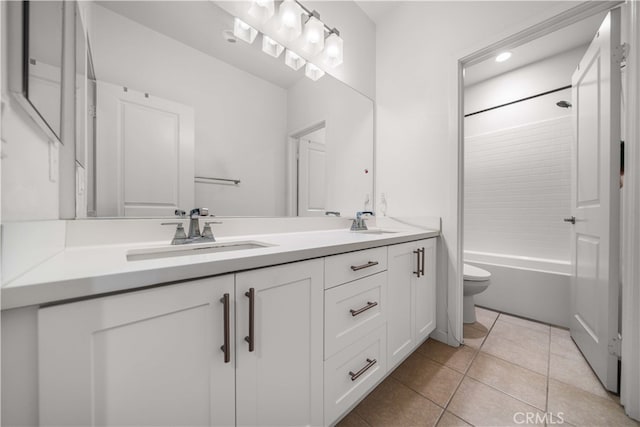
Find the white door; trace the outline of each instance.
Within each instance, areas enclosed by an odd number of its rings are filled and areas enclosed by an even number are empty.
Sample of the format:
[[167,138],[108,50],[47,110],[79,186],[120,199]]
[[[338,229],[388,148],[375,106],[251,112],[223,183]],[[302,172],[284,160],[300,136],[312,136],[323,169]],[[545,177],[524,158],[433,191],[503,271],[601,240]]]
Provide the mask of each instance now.
[[298,151],[299,155],[298,166],[298,216],[313,216],[324,215],[326,208],[327,191],[326,174],[326,147],[324,141],[324,135],[325,129],[323,128],[313,133],[300,138]]
[[172,216],[177,208],[187,210],[194,206],[194,113],[193,108],[130,89],[98,81],[97,88],[96,136],[96,200],[98,216]]
[[307,261],[245,272],[236,274],[236,364],[237,426],[318,426],[323,424],[323,260]]
[[618,335],[619,260],[619,152],[620,130],[620,64],[614,57],[615,49],[620,45],[620,12],[616,9],[608,14],[572,77],[575,132],[573,152],[572,207],[574,219],[572,238],[573,277],[571,294],[572,308],[570,325],[571,335],[606,388],[613,391],[618,391],[618,359],[614,350],[614,340]]
[[[192,281],[182,284],[100,298],[41,309],[38,314],[39,418],[41,425],[111,426],[231,426],[235,424],[235,372],[233,335],[234,275]],[[227,363],[222,348],[225,338],[225,326],[229,328],[229,357]],[[229,294],[228,321],[226,325],[223,296]]]

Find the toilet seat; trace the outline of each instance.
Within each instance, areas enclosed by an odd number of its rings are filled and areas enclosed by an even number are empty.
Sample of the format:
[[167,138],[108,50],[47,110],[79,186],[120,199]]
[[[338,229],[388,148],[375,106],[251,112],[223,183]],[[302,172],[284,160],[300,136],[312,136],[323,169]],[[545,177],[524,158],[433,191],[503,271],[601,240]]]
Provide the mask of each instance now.
[[492,274],[487,271],[477,267],[468,264],[464,264],[463,269],[463,276],[465,281],[473,281],[480,282],[489,280]]

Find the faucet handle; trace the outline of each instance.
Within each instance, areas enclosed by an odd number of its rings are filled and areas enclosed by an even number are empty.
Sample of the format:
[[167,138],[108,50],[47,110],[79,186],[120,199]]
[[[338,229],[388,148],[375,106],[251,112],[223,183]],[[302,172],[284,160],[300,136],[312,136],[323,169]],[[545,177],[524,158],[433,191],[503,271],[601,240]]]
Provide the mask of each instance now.
[[209,210],[210,209],[202,207],[204,208],[195,208],[190,211],[190,217],[193,218],[197,216],[209,216]]
[[182,222],[170,222],[166,223],[161,223],[161,225],[177,225],[174,237],[171,243],[173,245],[184,243],[186,242],[187,238],[187,236],[185,232],[184,227]]
[[218,221],[208,221],[204,223],[205,226],[202,232],[202,238],[208,240],[215,241],[215,238],[211,229],[211,224],[222,224],[222,222]]
[[372,211],[359,211],[356,213],[356,217],[359,218],[360,218],[364,215],[368,215],[375,216],[375,213]]
[[185,217],[186,213],[184,210],[176,209],[174,212],[175,215],[182,218]]

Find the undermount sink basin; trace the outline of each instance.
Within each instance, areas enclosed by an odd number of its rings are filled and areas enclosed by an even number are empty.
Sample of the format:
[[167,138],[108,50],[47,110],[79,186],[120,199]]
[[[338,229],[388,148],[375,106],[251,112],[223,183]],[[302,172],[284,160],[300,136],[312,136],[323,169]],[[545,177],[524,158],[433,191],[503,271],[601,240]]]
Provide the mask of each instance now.
[[370,230],[354,231],[354,233],[363,234],[390,234],[397,233],[397,231],[386,230],[380,229],[368,229]]
[[128,251],[127,256],[127,261],[133,261],[155,259],[176,257],[235,251],[251,249],[266,248],[274,245],[261,242],[253,241],[240,241],[236,242],[213,242],[210,244],[186,245],[177,245],[169,247],[153,248],[137,249]]

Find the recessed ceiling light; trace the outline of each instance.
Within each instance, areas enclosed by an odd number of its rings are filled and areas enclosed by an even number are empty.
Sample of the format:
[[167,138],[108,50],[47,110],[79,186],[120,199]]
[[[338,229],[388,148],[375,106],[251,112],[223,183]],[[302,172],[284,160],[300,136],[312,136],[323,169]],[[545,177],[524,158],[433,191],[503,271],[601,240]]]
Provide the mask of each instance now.
[[496,62],[503,62],[509,59],[512,55],[512,53],[507,51],[508,52],[503,52],[497,55],[496,59]]

